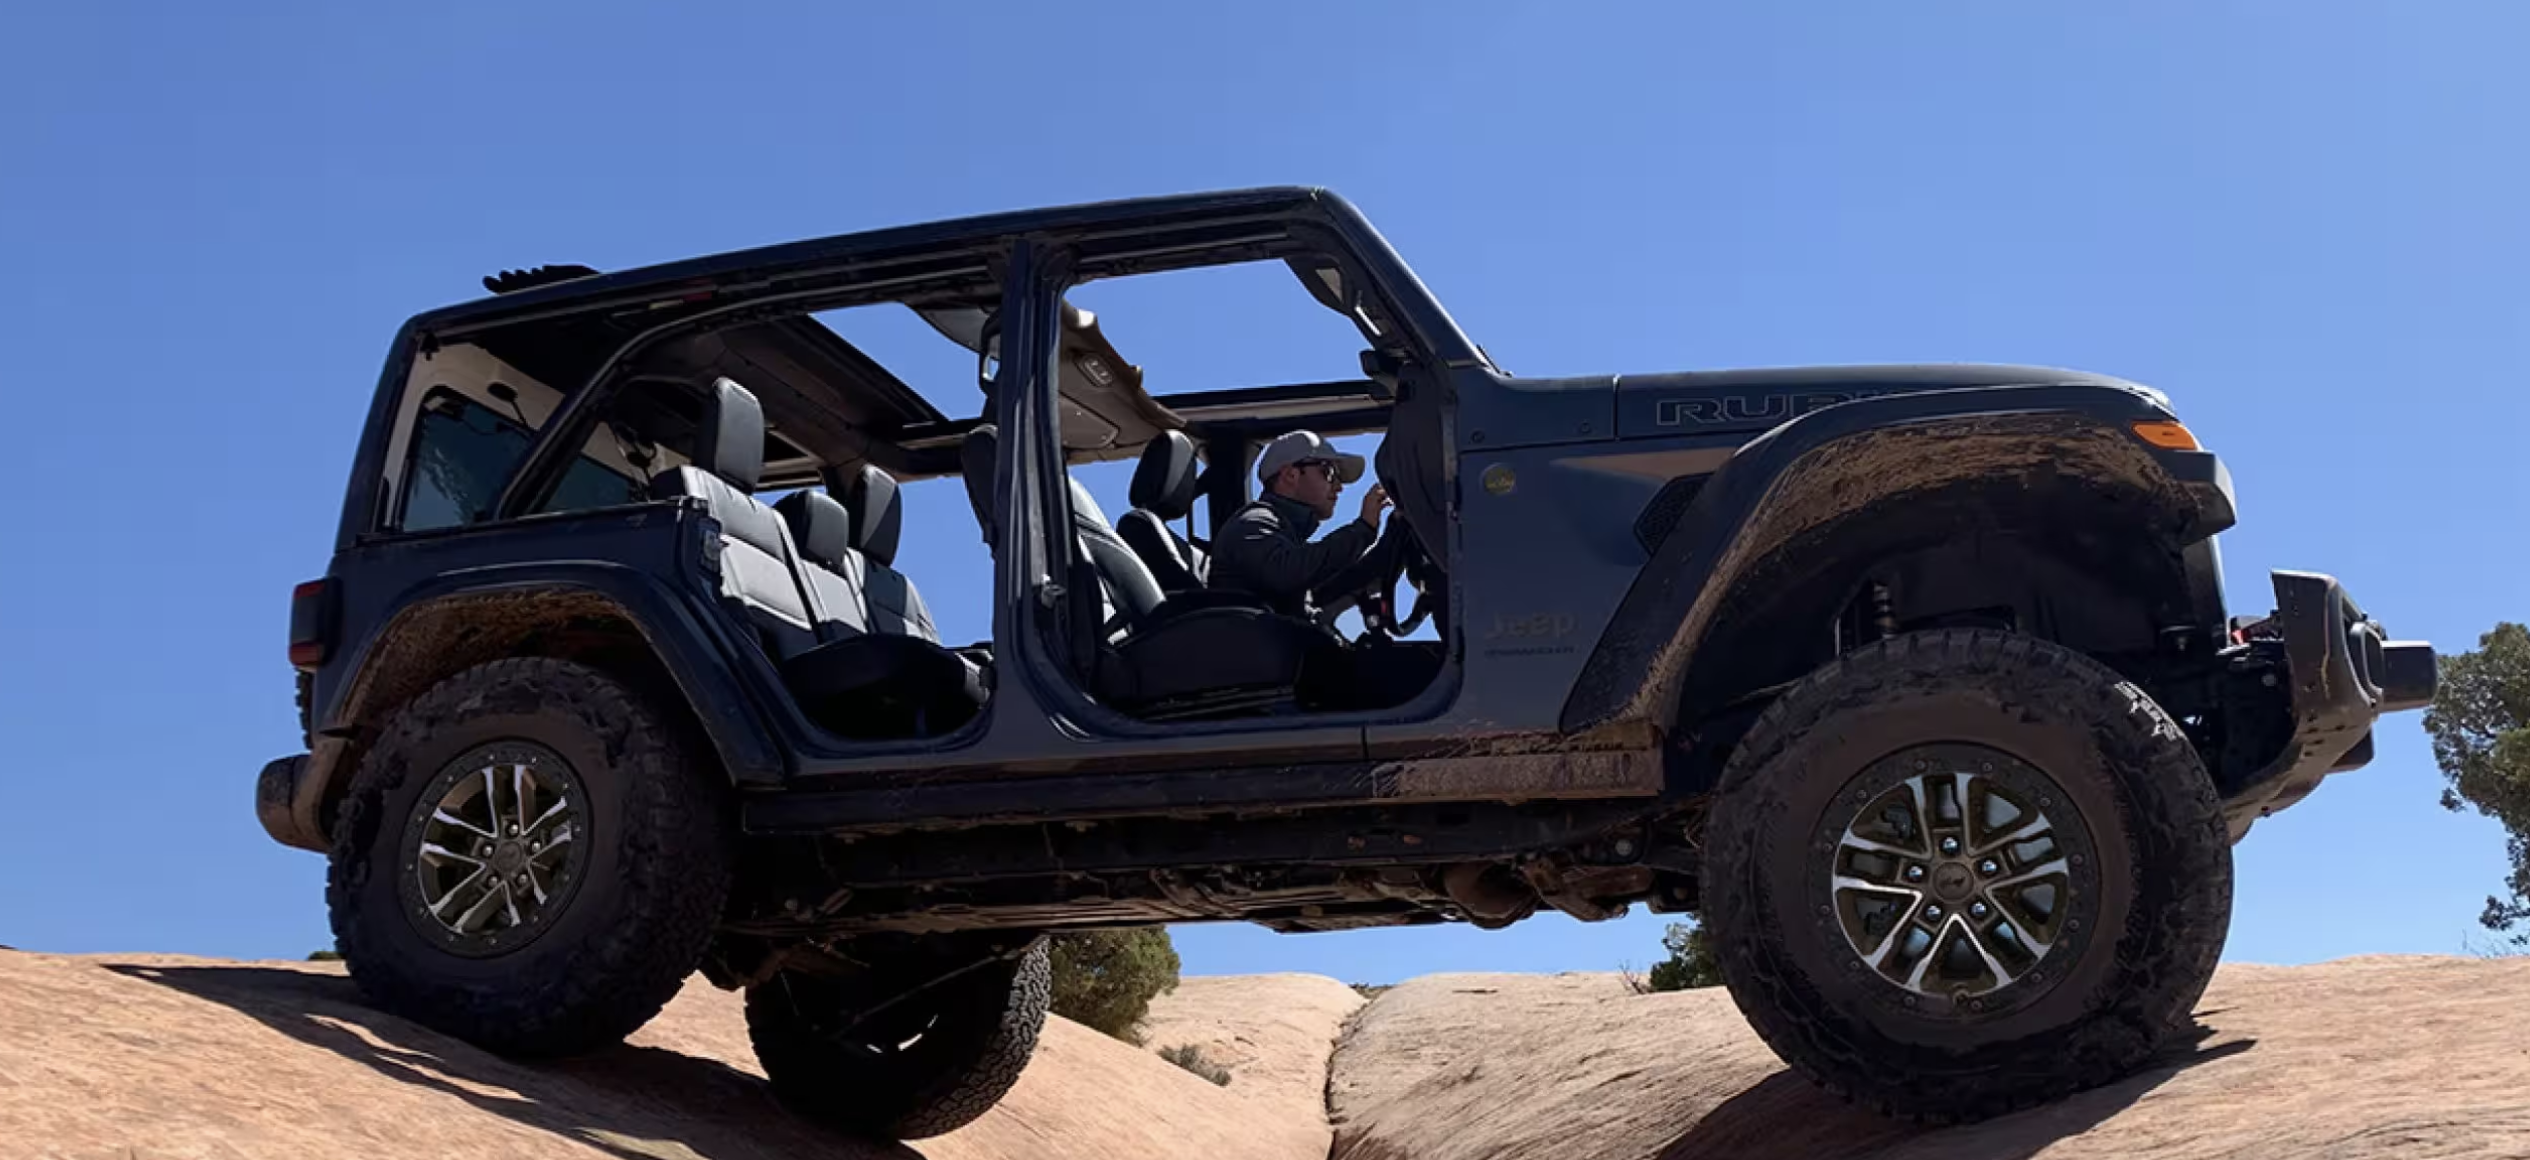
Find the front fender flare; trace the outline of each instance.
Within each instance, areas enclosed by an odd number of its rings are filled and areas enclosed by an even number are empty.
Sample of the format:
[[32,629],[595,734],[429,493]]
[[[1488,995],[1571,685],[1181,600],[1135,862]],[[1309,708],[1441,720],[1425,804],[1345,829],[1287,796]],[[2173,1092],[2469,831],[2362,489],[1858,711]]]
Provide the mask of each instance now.
[[1814,411],[1778,426],[1741,447],[1701,490],[1628,591],[1568,697],[1559,724],[1569,734],[1642,719],[1671,726],[1691,660],[1731,591],[1769,558],[1849,513],[1896,496],[1973,479],[2089,480],[2135,493],[2176,543],[2198,542],[2232,525],[2235,510],[2228,475],[2210,452],[2158,450],[2132,435],[2130,424],[2172,417],[2140,391],[2099,384],[1975,388],[1866,398]]

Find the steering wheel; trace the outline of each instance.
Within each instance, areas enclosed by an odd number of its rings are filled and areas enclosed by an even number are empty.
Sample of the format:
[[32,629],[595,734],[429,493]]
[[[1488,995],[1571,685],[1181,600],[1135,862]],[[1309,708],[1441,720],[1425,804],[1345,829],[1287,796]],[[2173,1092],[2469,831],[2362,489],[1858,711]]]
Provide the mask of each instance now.
[[[1409,521],[1395,517],[1393,521],[1400,529],[1400,541],[1390,577],[1383,586],[1383,594],[1388,595],[1387,631],[1397,638],[1409,635],[1427,619],[1435,619],[1438,629],[1445,635],[1447,630],[1446,613],[1447,591],[1446,574],[1422,543]],[[1399,575],[1415,590],[1415,597],[1402,623],[1395,619],[1393,594]]]
[[[1359,561],[1327,584],[1327,596],[1317,612],[1317,623],[1331,631],[1344,611],[1359,609],[1366,635],[1394,639],[1410,634],[1431,613],[1441,575],[1407,520],[1392,514],[1385,522],[1380,537]],[[1401,621],[1396,612],[1395,590],[1401,577],[1413,585],[1417,594],[1410,613]]]

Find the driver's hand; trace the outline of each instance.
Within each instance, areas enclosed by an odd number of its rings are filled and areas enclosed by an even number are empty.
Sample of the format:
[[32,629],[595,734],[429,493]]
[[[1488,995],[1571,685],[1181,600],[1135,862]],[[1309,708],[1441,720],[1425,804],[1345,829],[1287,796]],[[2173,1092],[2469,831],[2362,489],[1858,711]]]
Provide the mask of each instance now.
[[1376,528],[1379,524],[1382,513],[1390,506],[1390,499],[1383,485],[1375,484],[1363,494],[1360,511],[1359,520]]

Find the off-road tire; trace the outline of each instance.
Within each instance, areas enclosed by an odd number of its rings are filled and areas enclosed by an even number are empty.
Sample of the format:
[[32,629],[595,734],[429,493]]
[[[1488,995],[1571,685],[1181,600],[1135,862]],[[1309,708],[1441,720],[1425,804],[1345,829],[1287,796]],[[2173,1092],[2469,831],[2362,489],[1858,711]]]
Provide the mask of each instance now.
[[861,1135],[892,1139],[920,1139],[947,1133],[982,1116],[1009,1091],[1031,1059],[1046,1019],[1052,986],[1047,945],[1039,939],[1015,959],[1002,959],[947,981],[911,1000],[923,1018],[937,1017],[909,1049],[875,1051],[823,1030],[848,1021],[867,1004],[893,996],[916,977],[892,972],[885,983],[856,982],[785,972],[749,990],[745,1009],[752,1044],[777,1096],[801,1114]]
[[[327,895],[333,932],[351,976],[371,1003],[500,1054],[528,1057],[569,1055],[618,1042],[658,1013],[702,960],[729,893],[735,817],[725,784],[671,718],[610,676],[567,660],[522,657],[481,664],[441,681],[396,711],[365,756],[335,822]],[[541,745],[570,762],[587,796],[582,874],[549,923],[521,945],[487,956],[454,955],[433,939],[399,888],[403,834],[425,788],[451,762],[484,744],[514,739]]]
[[[2208,774],[2178,727],[2145,692],[2089,658],[2032,638],[1991,630],[1958,629],[1896,636],[1825,665],[1779,697],[1751,728],[1725,769],[1708,829],[1705,914],[1732,998],[1759,1033],[1791,1066],[1838,1095],[1884,1112],[1932,1122],[1970,1121],[2032,1105],[2128,1075],[2183,1033],[2217,961],[2228,923],[2233,879],[2228,836]],[[2005,752],[2044,772],[2077,805],[2095,857],[2100,922],[2055,972],[2053,988],[2003,1014],[1971,1014],[1964,1002],[1938,1013],[1869,969],[1832,930],[1818,890],[1800,887],[1836,856],[1820,837],[1849,781],[1874,762],[1928,742],[1974,743]]]

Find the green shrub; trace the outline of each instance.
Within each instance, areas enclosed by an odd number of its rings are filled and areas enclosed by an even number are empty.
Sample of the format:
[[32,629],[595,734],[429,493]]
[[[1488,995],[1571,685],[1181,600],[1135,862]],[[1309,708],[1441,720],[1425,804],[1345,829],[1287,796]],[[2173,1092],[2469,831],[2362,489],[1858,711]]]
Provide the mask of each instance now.
[[1162,1049],[1158,1054],[1167,1061],[1218,1086],[1228,1086],[1232,1077],[1227,1070],[1209,1060],[1197,1045],[1186,1044]]
[[1668,926],[1663,938],[1663,945],[1669,957],[1652,965],[1645,981],[1648,991],[1673,991],[1718,986],[1723,982],[1718,960],[1710,946],[1709,937],[1699,924],[1672,923]]
[[1176,989],[1181,965],[1165,927],[1061,933],[1050,938],[1053,1012],[1127,1042],[1139,1044],[1138,1027],[1153,997]]
[[2504,621],[2480,637],[2478,650],[2439,657],[2439,684],[2423,722],[2437,762],[2448,782],[2440,801],[2451,811],[2470,807],[2502,824],[2508,833],[2509,874],[2505,883],[2509,897],[2489,895],[2479,921],[2514,952],[2530,952],[2530,626]]

